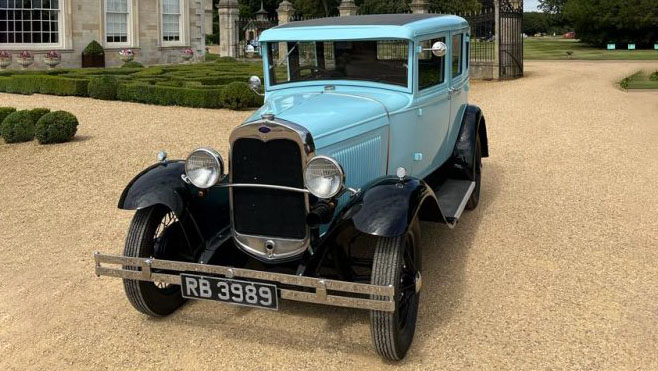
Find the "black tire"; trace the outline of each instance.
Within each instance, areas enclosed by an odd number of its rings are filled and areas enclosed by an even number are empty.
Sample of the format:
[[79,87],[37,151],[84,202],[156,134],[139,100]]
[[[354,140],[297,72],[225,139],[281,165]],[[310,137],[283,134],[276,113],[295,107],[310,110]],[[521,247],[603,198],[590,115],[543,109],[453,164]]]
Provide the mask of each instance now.
[[[126,240],[124,252],[124,256],[146,258],[151,257],[163,259],[175,260],[173,248],[181,242],[182,229],[170,210],[161,206],[155,206],[137,211],[132,220]],[[172,313],[186,301],[181,295],[180,286],[159,284],[153,282],[124,279],[124,290],[129,301],[135,309],[150,316],[161,317]],[[125,267],[125,269],[139,270],[135,267]],[[169,224],[165,224],[165,221],[173,221]]]
[[478,206],[479,202],[481,185],[482,169],[482,158],[481,143],[479,133],[476,139],[476,145],[473,164],[474,164],[473,172],[472,176],[472,180],[476,182],[474,190],[466,204],[465,208],[468,210],[473,210]]
[[394,285],[396,294],[395,301],[395,312],[371,311],[370,315],[371,331],[374,345],[377,351],[383,358],[394,361],[403,359],[411,345],[414,336],[420,296],[415,287],[416,273],[420,272],[422,261],[419,244],[420,240],[420,230],[419,225],[416,220],[405,235],[391,238],[379,238],[375,248],[372,270],[371,283],[375,285]]

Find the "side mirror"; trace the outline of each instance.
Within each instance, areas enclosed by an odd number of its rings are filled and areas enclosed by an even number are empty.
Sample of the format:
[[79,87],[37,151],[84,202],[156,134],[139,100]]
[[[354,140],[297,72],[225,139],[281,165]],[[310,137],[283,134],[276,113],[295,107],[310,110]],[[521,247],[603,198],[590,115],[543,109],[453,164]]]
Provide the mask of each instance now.
[[245,48],[245,53],[248,58],[252,58],[255,54],[255,50],[254,46],[253,46],[249,44]]
[[258,76],[251,76],[248,81],[250,87],[256,94],[261,95],[263,94],[259,92],[262,85],[261,80]]
[[441,57],[445,56],[447,52],[447,48],[446,44],[440,41],[436,41],[432,46],[431,49],[430,49],[433,55],[437,57]]

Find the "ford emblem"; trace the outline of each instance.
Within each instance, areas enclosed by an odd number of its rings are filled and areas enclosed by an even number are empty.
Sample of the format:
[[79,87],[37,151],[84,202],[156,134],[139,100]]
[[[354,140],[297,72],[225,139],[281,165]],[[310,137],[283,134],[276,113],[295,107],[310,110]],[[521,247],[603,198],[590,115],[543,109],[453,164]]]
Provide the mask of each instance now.
[[268,127],[266,126],[262,126],[257,130],[260,132],[264,134],[266,134],[270,132],[272,130]]

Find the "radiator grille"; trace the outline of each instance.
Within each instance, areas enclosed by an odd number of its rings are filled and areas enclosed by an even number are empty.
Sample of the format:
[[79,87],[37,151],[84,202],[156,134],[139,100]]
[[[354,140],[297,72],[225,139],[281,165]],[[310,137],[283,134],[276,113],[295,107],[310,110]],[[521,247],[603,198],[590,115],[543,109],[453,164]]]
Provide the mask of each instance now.
[[[306,210],[305,195],[302,193],[272,189],[235,187],[233,191],[233,214],[234,228],[238,233],[259,236],[298,239],[306,238]],[[232,183],[265,184],[300,188],[304,188],[302,158],[299,146],[293,141],[285,139],[279,139],[266,142],[257,139],[246,138],[237,140],[233,143],[231,158]]]

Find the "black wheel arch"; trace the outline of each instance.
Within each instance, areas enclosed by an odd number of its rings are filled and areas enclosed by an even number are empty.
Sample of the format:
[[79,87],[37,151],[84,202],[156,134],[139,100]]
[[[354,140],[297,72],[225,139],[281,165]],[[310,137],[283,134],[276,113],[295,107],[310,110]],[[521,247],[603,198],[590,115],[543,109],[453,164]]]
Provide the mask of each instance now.
[[469,178],[472,172],[475,149],[477,142],[477,137],[480,136],[482,158],[489,157],[488,138],[486,124],[486,120],[482,111],[478,106],[472,105],[468,105],[463,116],[461,125],[450,161],[454,175],[461,177]]

